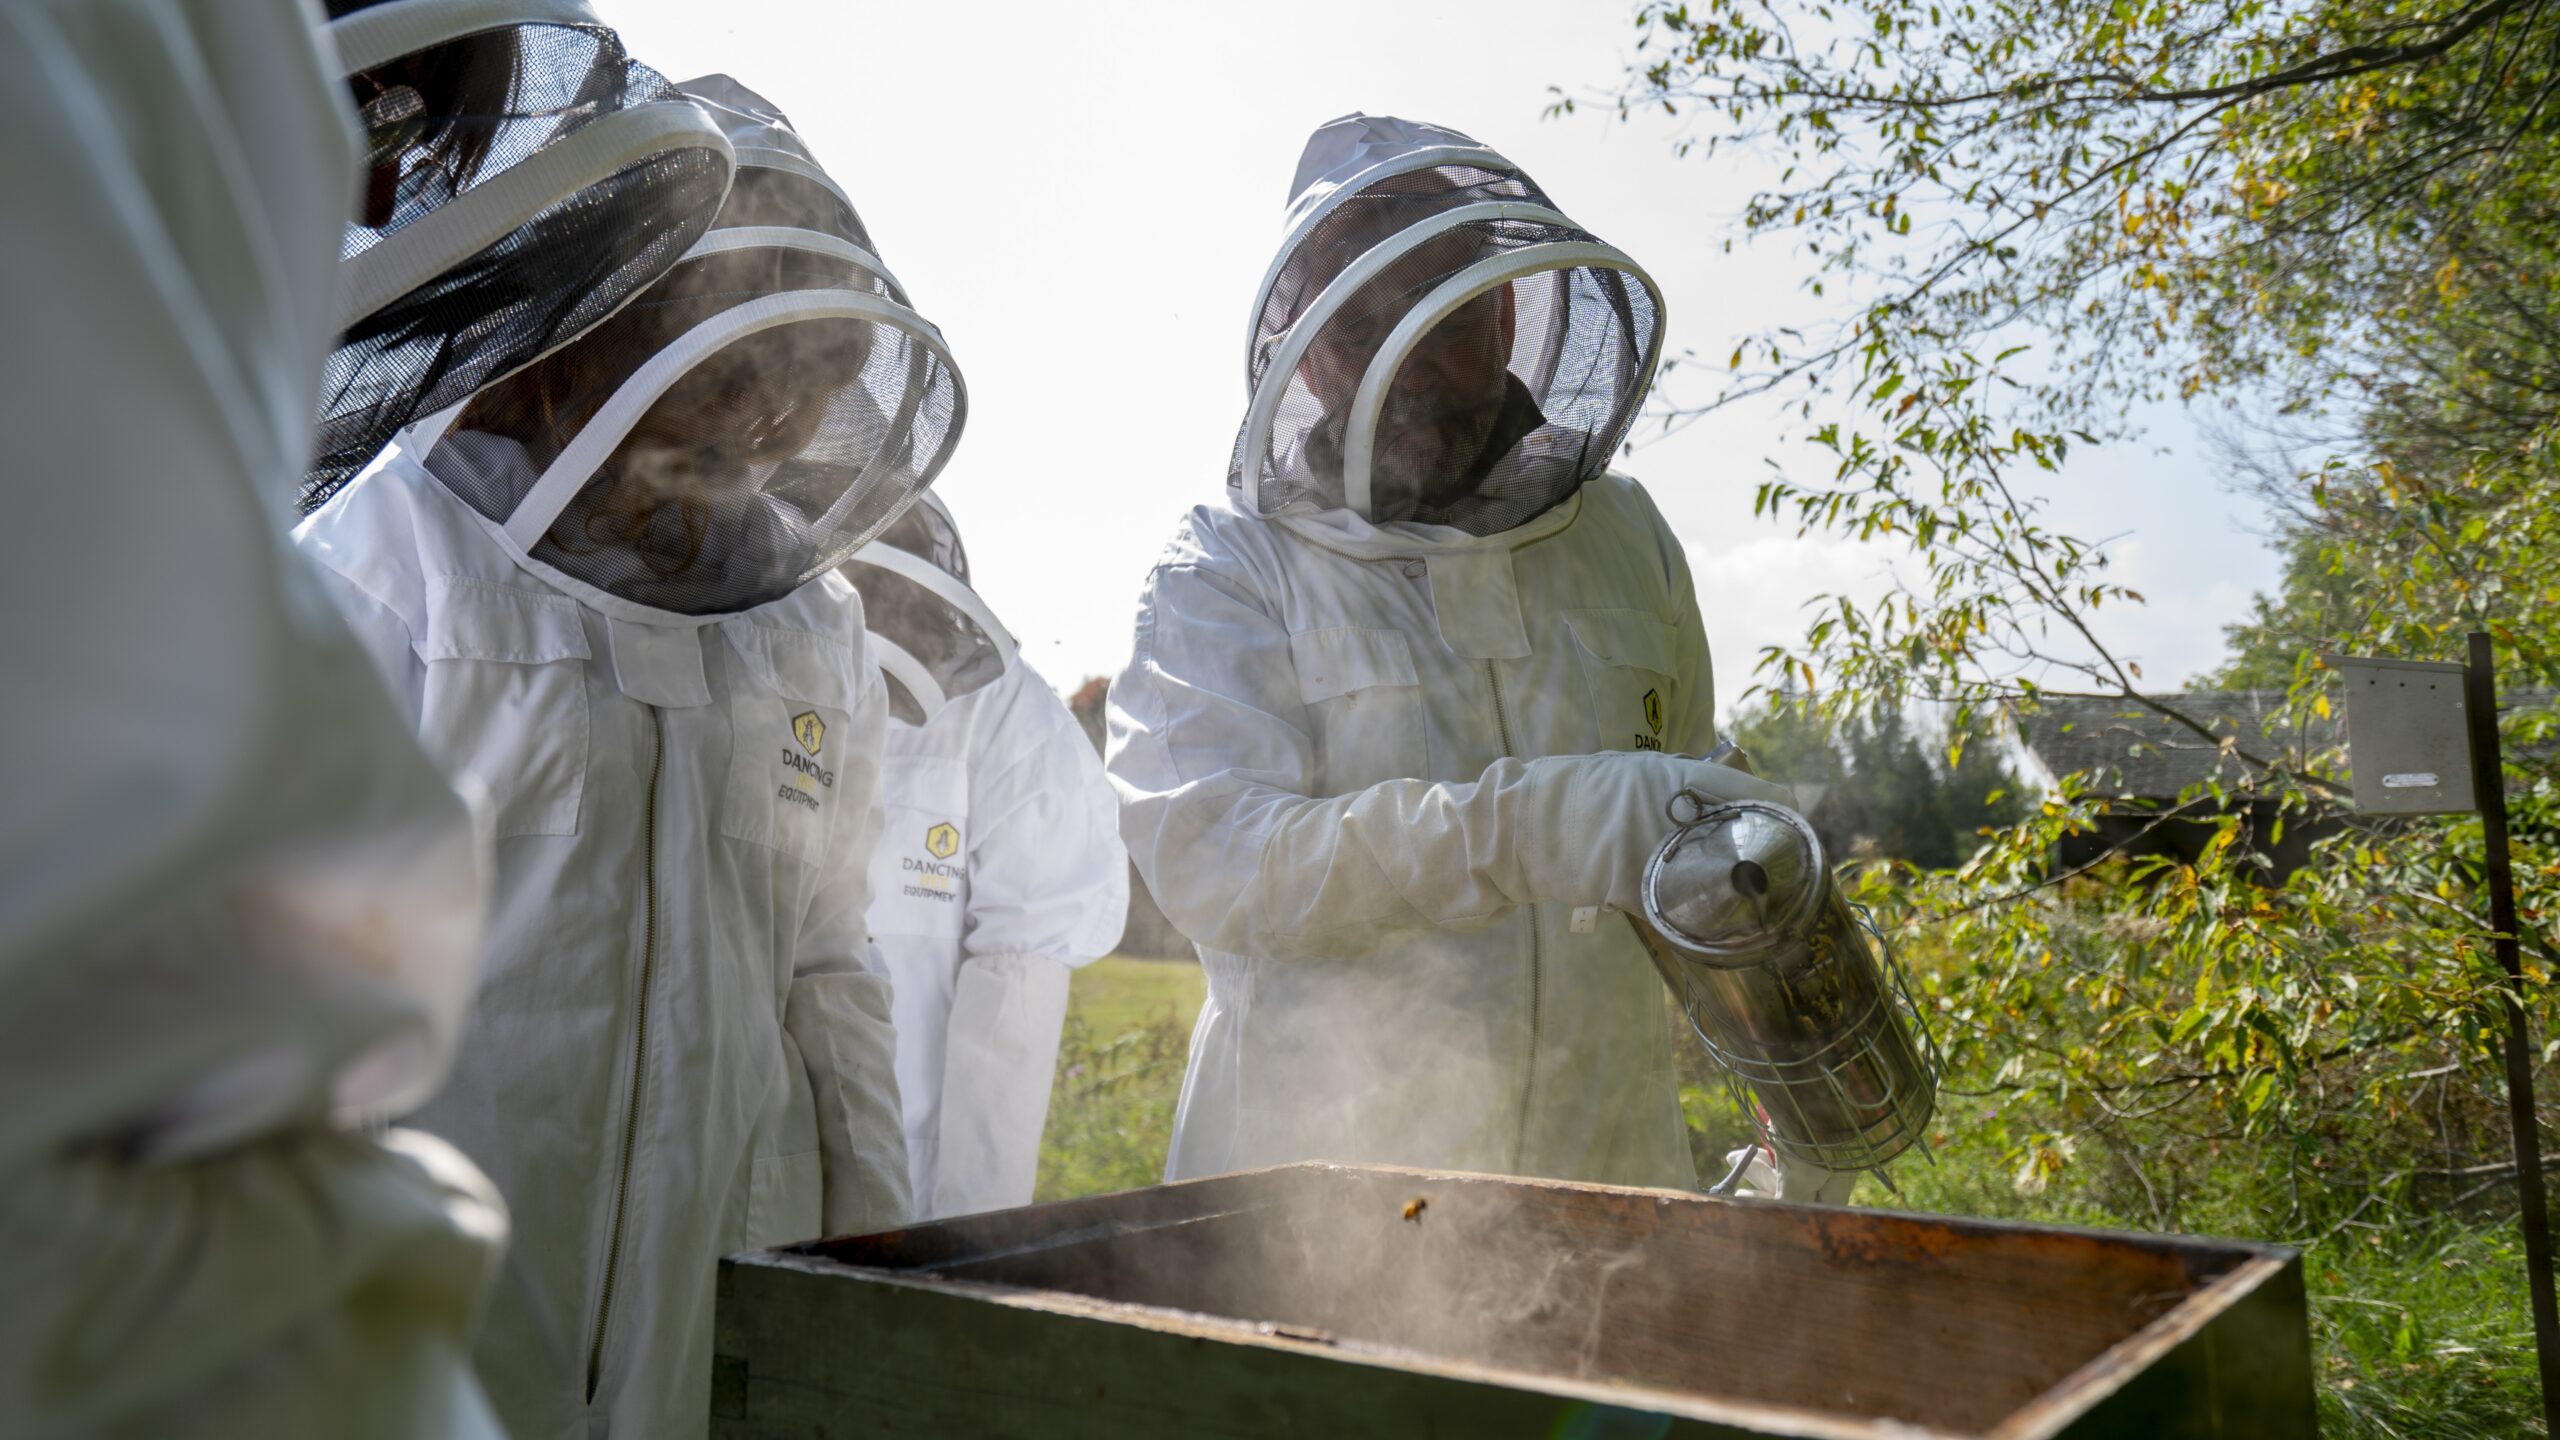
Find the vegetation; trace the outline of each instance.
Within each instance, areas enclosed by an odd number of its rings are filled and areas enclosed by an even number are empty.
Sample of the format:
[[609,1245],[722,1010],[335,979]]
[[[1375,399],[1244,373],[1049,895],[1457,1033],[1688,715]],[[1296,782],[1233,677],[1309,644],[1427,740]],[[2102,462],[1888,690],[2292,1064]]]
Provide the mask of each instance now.
[[1074,978],[1043,1140],[1035,1199],[1045,1201],[1152,1185],[1162,1179],[1193,1021],[1205,995],[1205,976],[1196,963],[1112,957],[1080,969]]
[[[1829,596],[1800,642],[1763,655],[1763,678],[1836,718],[1934,701],[1969,728],[2059,692],[2102,695],[2188,722],[2094,635],[2093,614],[2142,599],[2109,577],[2106,546],[2050,527],[2029,493],[2075,449],[2118,440],[2137,401],[2179,396],[2220,414],[2235,481],[2261,492],[2285,529],[2286,583],[2233,628],[2227,682],[2287,688],[2296,715],[2335,705],[2321,650],[2449,659],[2467,628],[2493,634],[2507,683],[2551,683],[2560,651],[2560,497],[2551,445],[2560,380],[2560,155],[2553,146],[2560,10],[2531,0],[2062,0],[1847,0],[1782,10],[1761,0],[1648,1],[1636,13],[1643,49],[1615,104],[1687,116],[1700,155],[1755,154],[1773,176],[1732,237],[1792,240],[1813,258],[1820,323],[1749,338],[1729,356],[1690,356],[1666,380],[1665,423],[1772,396],[1833,462],[1826,477],[1779,471],[1758,490],[1759,511],[1795,528],[1907,546],[1909,583],[1872,605]],[[2378,1436],[2538,1434],[2495,1045],[2510,990],[2490,956],[2476,819],[2351,826],[2281,887],[2250,885],[2234,797],[2272,798],[2291,820],[2343,807],[2342,756],[2286,748],[2288,729],[2225,742],[2223,774],[2183,795],[2176,813],[2215,821],[2219,837],[2195,863],[2120,859],[2058,877],[2051,850],[2125,802],[2100,776],[2067,777],[2023,816],[1992,818],[1960,864],[1880,860],[1855,872],[1855,889],[1906,951],[1951,1064],[1940,1165],[1901,1167],[1908,1199],[1932,1206],[2282,1238],[2308,1247],[2329,1433]],[[2549,964],[2560,955],[2560,795],[2545,712],[2506,717],[2532,1023],[2551,1035]]]
[[[1727,729],[1761,775],[1789,784],[1830,854],[1843,859],[1893,859],[1932,869],[1953,866],[1971,853],[1985,827],[2013,823],[2027,808],[2020,780],[2008,768],[1996,743],[1951,745],[1913,725],[1899,708],[1889,704],[1870,712],[1833,715],[1782,700],[1734,719]],[[1978,724],[1967,741],[1987,739]]]

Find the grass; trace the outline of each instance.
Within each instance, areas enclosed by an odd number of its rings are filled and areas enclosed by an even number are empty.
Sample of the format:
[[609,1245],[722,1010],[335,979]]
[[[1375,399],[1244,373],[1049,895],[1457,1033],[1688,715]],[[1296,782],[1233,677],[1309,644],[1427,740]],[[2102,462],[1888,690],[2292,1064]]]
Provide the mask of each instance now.
[[1195,962],[1144,960],[1113,956],[1095,962],[1075,973],[1041,1153],[1035,1200],[1048,1201],[1151,1185],[1161,1180],[1193,1022],[1205,996],[1205,975]]
[[1081,1018],[1093,1031],[1108,1038],[1170,1019],[1187,1035],[1205,996],[1205,974],[1195,962],[1140,959],[1116,956],[1105,957],[1075,972],[1070,995],[1070,1014]]
[[[2512,1210],[2477,1202],[2424,1215],[2368,1213],[2335,1227],[2290,1228],[2263,1153],[2201,1145],[2184,1168],[2185,1200],[2165,1225],[2136,1204],[2141,1188],[2092,1184],[2023,1185],[1996,1105],[1950,1094],[1942,1097],[1934,1164],[1897,1163],[1898,1198],[1862,1181],[1856,1203],[2128,1230],[2169,1229],[2289,1242],[2303,1247],[2323,1433],[2335,1440],[2460,1440],[2541,1434],[2521,1252]],[[1206,989],[1197,964],[1111,957],[1077,972],[1040,1164],[1037,1198],[1044,1201],[1151,1185],[1160,1179],[1193,1021]],[[1694,1153],[1707,1179],[1720,1172],[1717,1159],[1742,1137],[1742,1122],[1698,1046],[1683,1034],[1683,1102]]]

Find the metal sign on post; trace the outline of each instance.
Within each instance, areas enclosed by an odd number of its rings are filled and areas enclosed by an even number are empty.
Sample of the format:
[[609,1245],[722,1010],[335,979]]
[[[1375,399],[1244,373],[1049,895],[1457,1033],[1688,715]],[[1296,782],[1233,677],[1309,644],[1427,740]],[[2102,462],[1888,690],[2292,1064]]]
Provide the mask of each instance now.
[[2560,1436],[2560,1300],[2555,1300],[2547,1205],[2535,1114],[2531,1042],[2523,988],[2490,635],[2471,632],[2467,665],[2324,655],[2322,659],[2345,678],[2350,762],[2358,808],[2376,814],[2481,813],[2494,950],[2509,982],[2504,998],[2506,1082],[2547,1435]]
[[2323,661],[2342,676],[2351,724],[2349,729],[2355,801],[2362,813],[2415,815],[2468,813],[2476,808],[2464,687],[2465,667],[2460,664],[2327,655]]

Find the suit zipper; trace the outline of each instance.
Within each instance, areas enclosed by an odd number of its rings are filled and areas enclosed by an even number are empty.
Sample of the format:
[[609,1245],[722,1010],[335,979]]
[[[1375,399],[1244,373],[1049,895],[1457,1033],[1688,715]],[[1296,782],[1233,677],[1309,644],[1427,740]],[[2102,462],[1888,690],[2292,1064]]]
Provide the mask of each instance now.
[[[1542,1017],[1543,947],[1538,906],[1529,905],[1530,978],[1528,1059],[1522,1082],[1511,1165],[1516,1173],[1524,1163],[1538,1061]],[[1508,719],[1496,660],[1486,660],[1500,742],[1505,757],[1517,758]]]
[[649,1050],[651,1001],[658,936],[658,910],[655,877],[655,842],[658,793],[663,767],[663,713],[651,705],[652,758],[644,820],[644,901],[645,927],[631,1078],[616,1176],[607,1261],[587,1360],[586,1399],[592,1403],[599,1385],[602,1351],[616,1286]]

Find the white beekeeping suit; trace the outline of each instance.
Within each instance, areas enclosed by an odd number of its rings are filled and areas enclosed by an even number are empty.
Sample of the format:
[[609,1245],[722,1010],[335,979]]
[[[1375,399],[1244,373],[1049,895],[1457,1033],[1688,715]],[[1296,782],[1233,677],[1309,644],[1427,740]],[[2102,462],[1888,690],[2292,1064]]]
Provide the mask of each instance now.
[[884,828],[872,861],[870,926],[895,988],[898,1065],[910,1170],[919,1218],[936,1218],[1030,1203],[1072,970],[1104,954],[1118,941],[1127,906],[1127,867],[1112,793],[1086,734],[969,587],[966,555],[950,516],[930,494],[843,568],[860,593],[893,709],[882,779]]
[[[498,1297],[477,1353],[480,1377],[517,1435],[685,1436],[707,1430],[716,1262],[735,1249],[901,1224],[909,1212],[886,979],[876,972],[863,920],[886,704],[853,592],[832,570],[932,481],[957,440],[964,410],[957,369],[867,246],[850,207],[761,100],[718,78],[694,83],[732,137],[742,174],[712,227],[665,276],[581,337],[405,435],[297,531],[432,751],[490,791],[497,837],[493,935],[455,1079],[418,1121],[481,1162],[509,1201],[529,1286]],[[748,185],[749,152],[794,146],[800,192]]]
[[9,559],[0,569],[0,789],[0,1433],[14,1437],[461,1436],[498,1434],[467,1367],[468,1332],[504,1240],[504,1215],[487,1183],[445,1144],[371,1123],[419,1102],[443,1077],[477,960],[484,890],[466,809],[413,740],[310,570],[284,543],[290,496],[308,458],[340,239],[357,173],[351,119],[307,13],[285,0],[0,2],[0,413]]
[[1663,808],[1684,786],[1715,797],[1780,793],[1739,773],[1690,759],[1714,744],[1708,645],[1681,546],[1636,482],[1604,471],[1643,394],[1661,345],[1660,299],[1635,263],[1575,226],[1509,161],[1455,131],[1356,114],[1318,129],[1299,167],[1284,244],[1258,296],[1247,356],[1249,407],[1225,504],[1193,510],[1146,583],[1131,662],[1110,689],[1110,769],[1131,854],[1166,914],[1198,943],[1209,976],[1166,1173],[1172,1178],[1315,1157],[1646,1184],[1693,1186],[1660,984],[1627,922],[1643,858],[1670,829]]

